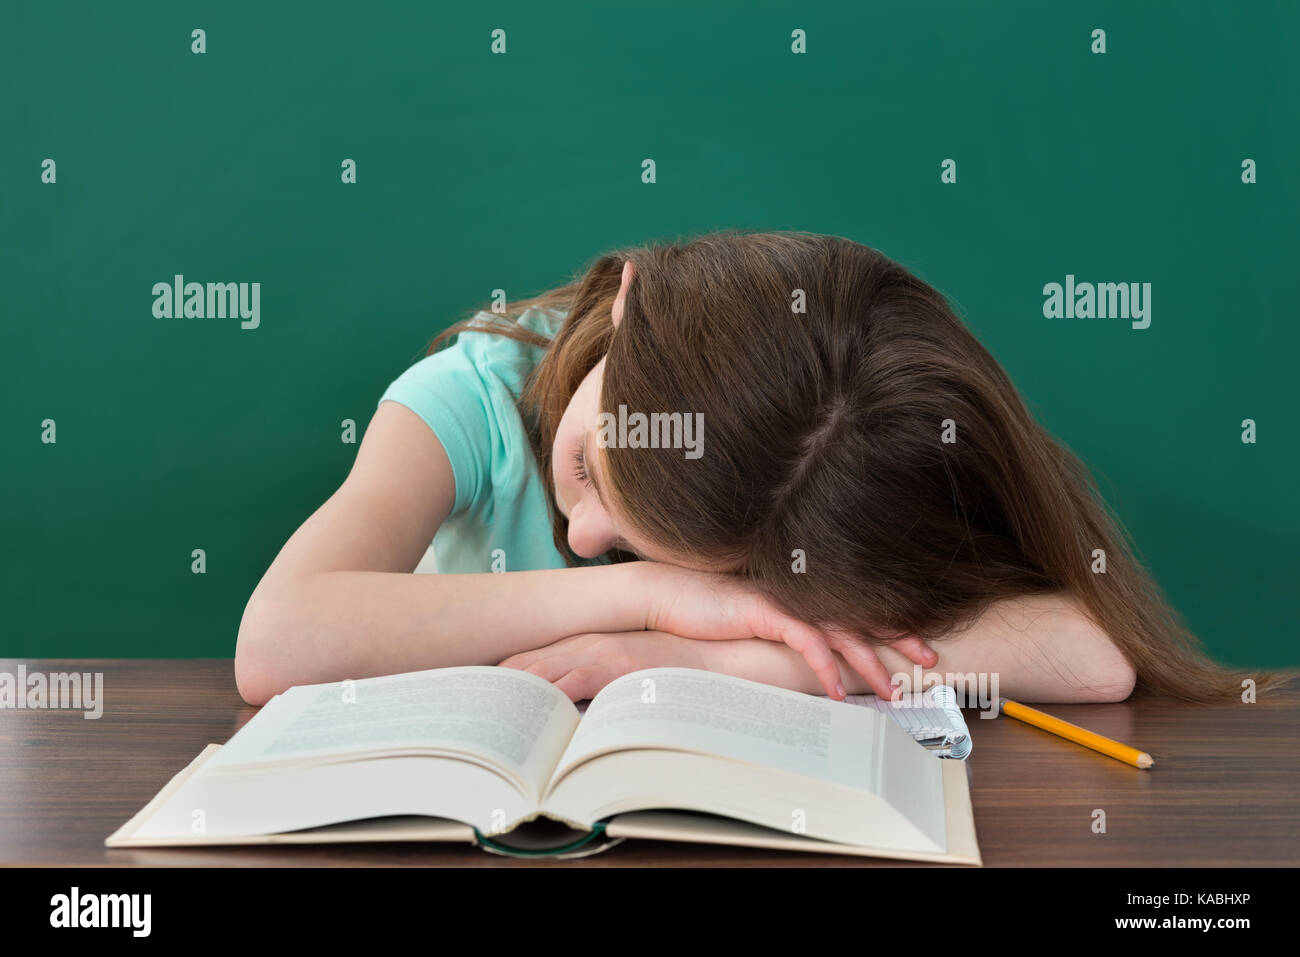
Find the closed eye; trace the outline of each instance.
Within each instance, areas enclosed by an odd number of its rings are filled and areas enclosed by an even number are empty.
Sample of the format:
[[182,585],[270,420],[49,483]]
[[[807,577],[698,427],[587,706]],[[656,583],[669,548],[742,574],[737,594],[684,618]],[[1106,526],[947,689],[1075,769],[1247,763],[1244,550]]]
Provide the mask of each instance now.
[[572,459],[575,473],[579,481],[592,488],[592,484],[585,460],[585,451],[582,443],[580,441],[575,447]]

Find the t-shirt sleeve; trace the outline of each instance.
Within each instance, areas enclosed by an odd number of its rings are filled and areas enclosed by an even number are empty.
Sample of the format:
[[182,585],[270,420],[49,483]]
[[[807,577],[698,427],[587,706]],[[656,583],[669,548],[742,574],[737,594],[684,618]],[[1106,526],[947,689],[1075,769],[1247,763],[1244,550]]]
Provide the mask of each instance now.
[[489,450],[491,438],[491,402],[486,385],[461,343],[457,342],[448,348],[417,361],[388,386],[377,405],[388,399],[406,406],[422,418],[440,441],[450,461],[455,483],[453,514],[469,509],[484,491],[490,475]]

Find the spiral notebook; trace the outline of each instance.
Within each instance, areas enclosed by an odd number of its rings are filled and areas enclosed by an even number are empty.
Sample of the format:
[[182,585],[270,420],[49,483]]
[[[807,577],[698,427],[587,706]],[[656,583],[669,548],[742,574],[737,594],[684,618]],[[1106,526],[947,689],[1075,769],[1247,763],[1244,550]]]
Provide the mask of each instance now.
[[869,707],[888,715],[922,745],[940,757],[959,759],[967,759],[972,749],[970,733],[957,702],[954,689],[946,685],[939,685],[924,692],[904,694],[898,702],[891,702],[874,695],[850,695],[844,700],[856,705]]

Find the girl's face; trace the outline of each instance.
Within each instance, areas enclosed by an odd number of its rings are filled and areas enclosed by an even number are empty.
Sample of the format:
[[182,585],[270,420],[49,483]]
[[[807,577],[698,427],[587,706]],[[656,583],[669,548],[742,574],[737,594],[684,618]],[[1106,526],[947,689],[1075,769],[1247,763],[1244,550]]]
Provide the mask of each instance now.
[[575,392],[559,423],[552,451],[552,465],[556,502],[560,512],[568,519],[568,543],[575,554],[584,558],[593,558],[615,548],[634,553],[640,558],[665,561],[669,558],[660,550],[636,536],[610,508],[612,504],[601,468],[596,440],[599,410],[598,403],[605,365],[603,357],[584,379]]
[[614,548],[634,554],[638,559],[662,562],[708,572],[728,572],[738,570],[735,562],[703,562],[678,555],[642,537],[614,509],[609,487],[601,466],[597,438],[599,431],[599,399],[606,364],[603,357],[577,388],[559,423],[552,450],[552,469],[557,507],[568,520],[568,544],[575,554],[584,558],[594,558]]
[[[574,554],[584,558],[594,558],[614,548],[630,552],[643,559],[668,561],[666,554],[628,531],[627,524],[610,510],[612,503],[601,471],[596,440],[599,405],[605,362],[603,357],[585,377],[571,399],[558,426],[552,450],[552,469],[557,507],[568,520],[568,543]],[[635,268],[630,260],[624,263],[620,289],[612,306],[611,319],[616,328],[621,322],[624,303]]]
[[[575,554],[584,558],[595,558],[614,548],[629,552],[643,560],[658,561],[706,571],[728,571],[732,565],[702,565],[692,562],[640,537],[621,516],[612,510],[613,500],[600,463],[596,438],[599,431],[599,401],[606,362],[603,357],[585,377],[573,395],[558,425],[552,450],[552,472],[558,509],[568,520],[568,544]],[[612,306],[611,319],[616,329],[621,323],[624,303],[634,274],[632,261],[624,263],[620,289]]]

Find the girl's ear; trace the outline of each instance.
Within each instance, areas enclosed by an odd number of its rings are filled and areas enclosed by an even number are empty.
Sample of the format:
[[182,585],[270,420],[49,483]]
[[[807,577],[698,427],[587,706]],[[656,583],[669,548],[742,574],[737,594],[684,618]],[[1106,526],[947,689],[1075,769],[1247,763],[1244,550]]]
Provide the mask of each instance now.
[[612,320],[616,329],[622,320],[623,308],[627,293],[634,271],[634,266],[631,260],[626,260],[623,267],[620,289],[612,306]]

